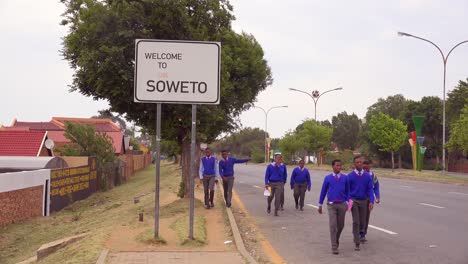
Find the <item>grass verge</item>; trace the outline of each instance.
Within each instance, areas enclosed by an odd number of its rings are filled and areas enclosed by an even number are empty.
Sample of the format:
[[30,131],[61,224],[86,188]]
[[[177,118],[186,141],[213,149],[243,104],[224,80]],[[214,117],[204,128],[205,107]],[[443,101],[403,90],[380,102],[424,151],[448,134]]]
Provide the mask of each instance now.
[[147,244],[158,245],[163,245],[167,244],[167,242],[163,237],[159,236],[158,238],[154,238],[154,230],[153,228],[149,228],[137,235],[136,240],[143,243]]
[[[84,239],[58,251],[45,259],[40,263],[63,263],[64,258],[69,263],[94,263],[102,250],[109,235],[121,226],[133,226],[138,224],[138,213],[141,207],[148,208],[154,204],[154,195],[150,195],[154,190],[154,165],[137,173],[124,184],[106,192],[97,192],[85,200],[79,201],[48,217],[36,217],[0,228],[0,263],[4,264],[20,262],[36,254],[36,250],[43,244],[63,238],[89,231],[91,234]],[[177,165],[162,162],[161,171],[161,199],[168,196],[176,196],[180,177],[180,170]],[[142,194],[150,194],[141,197],[138,204],[133,204],[133,197]]]
[[169,226],[176,232],[179,239],[180,245],[192,247],[198,247],[202,246],[206,244],[207,233],[206,228],[206,221],[204,216],[195,216],[194,221],[194,225],[193,230],[194,240],[188,239],[189,231],[189,216],[183,216],[179,218],[173,223]]

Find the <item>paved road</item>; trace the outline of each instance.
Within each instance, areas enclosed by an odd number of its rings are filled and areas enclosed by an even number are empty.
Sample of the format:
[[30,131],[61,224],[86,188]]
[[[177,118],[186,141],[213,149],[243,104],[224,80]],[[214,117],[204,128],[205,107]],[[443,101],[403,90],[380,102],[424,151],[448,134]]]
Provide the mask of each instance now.
[[[272,245],[288,263],[423,263],[443,263],[468,264],[468,187],[409,181],[379,177],[381,183],[382,203],[376,206],[372,214],[370,224],[376,227],[369,230],[368,241],[358,253],[353,250],[352,233],[352,215],[347,213],[345,226],[340,242],[340,256],[331,255],[327,214],[319,215],[314,207],[318,202],[318,198],[323,178],[328,173],[321,171],[312,171],[312,190],[306,194],[306,207],[304,212],[295,210],[291,189],[286,187],[286,196],[285,211],[281,212],[279,217],[266,214],[266,200],[263,196],[264,175],[265,167],[256,165],[240,165],[235,166],[236,176],[235,190],[249,212]],[[288,167],[288,181],[293,167]]]

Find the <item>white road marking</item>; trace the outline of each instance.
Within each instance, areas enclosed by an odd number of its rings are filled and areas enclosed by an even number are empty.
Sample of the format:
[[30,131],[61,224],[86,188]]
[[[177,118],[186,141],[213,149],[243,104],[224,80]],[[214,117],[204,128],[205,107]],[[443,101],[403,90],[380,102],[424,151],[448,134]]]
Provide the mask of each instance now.
[[244,183],[244,181],[239,181],[239,183]]
[[397,235],[397,233],[386,229],[382,228],[372,225],[369,224],[368,227],[381,231],[387,233],[391,235]]
[[444,207],[443,207],[435,205],[423,203],[418,203],[421,205],[432,207],[440,209],[446,208]]
[[262,189],[262,187],[255,185],[252,186],[255,188]]
[[401,187],[406,188],[413,188],[411,186],[401,185]]
[[307,206],[314,207],[312,208],[318,209],[319,207],[312,204],[307,204]]
[[447,193],[454,194],[463,195],[467,195],[468,197],[468,194],[467,193],[455,192],[449,192]]

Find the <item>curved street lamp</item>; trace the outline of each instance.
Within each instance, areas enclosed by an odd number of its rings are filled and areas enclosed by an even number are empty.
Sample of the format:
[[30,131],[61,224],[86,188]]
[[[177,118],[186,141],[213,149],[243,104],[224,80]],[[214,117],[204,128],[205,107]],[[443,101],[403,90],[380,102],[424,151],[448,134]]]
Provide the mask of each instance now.
[[316,117],[316,113],[317,103],[320,97],[325,94],[329,92],[340,90],[344,89],[342,87],[338,87],[338,88],[333,89],[325,91],[326,92],[321,93],[317,90],[312,91],[310,94],[307,92],[297,89],[293,88],[289,88],[289,90],[299,92],[304,93],[311,97],[314,102],[314,117],[315,121],[317,121]]
[[446,81],[446,67],[448,58],[454,49],[461,45],[465,43],[468,43],[468,40],[463,41],[455,45],[447,54],[448,55],[444,55],[443,51],[433,42],[427,39],[416,36],[408,33],[402,32],[398,32],[398,36],[405,37],[410,37],[418,39],[429,43],[436,47],[437,49],[440,53],[442,57],[443,63],[443,134],[442,155],[442,174],[445,174],[446,169],[445,166],[445,142],[446,144],[445,135],[445,129],[446,117],[445,113]]
[[271,110],[277,108],[286,108],[289,106],[285,105],[283,106],[276,106],[270,107],[270,108],[266,110],[263,108],[258,106],[254,106],[255,108],[259,108],[260,109],[264,112],[265,116],[265,163],[269,162],[268,161],[268,157],[267,142],[267,125],[268,115]]

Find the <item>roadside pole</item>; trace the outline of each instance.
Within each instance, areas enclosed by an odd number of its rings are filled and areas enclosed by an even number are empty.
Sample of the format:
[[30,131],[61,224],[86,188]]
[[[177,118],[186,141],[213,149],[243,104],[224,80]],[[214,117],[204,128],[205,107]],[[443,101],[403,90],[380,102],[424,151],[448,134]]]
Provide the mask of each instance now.
[[196,146],[196,118],[197,104],[219,105],[220,99],[220,77],[221,55],[221,44],[217,42],[149,39],[135,39],[135,46],[134,102],[139,103],[156,103],[156,149],[155,172],[155,212],[154,235],[155,239],[159,239],[160,197],[160,165],[161,117],[161,104],[192,104],[191,158],[190,165],[190,185],[185,187],[190,189],[190,205],[189,238],[193,240],[194,210],[194,194],[195,162],[197,157]]
[[194,218],[194,195],[195,179],[194,179],[196,175],[195,172],[196,168],[195,165],[196,165],[195,161],[197,157],[196,156],[196,116],[197,106],[196,104],[192,104],[192,116],[191,139],[191,154],[190,171],[191,169],[190,176],[190,209],[189,232],[189,239],[193,240],[194,238],[193,234]]
[[154,238],[157,239],[159,238],[159,211],[160,203],[159,205],[160,185],[160,150],[161,128],[161,104],[157,102],[156,119],[156,155],[155,168],[156,172],[155,187],[155,215],[154,234]]

